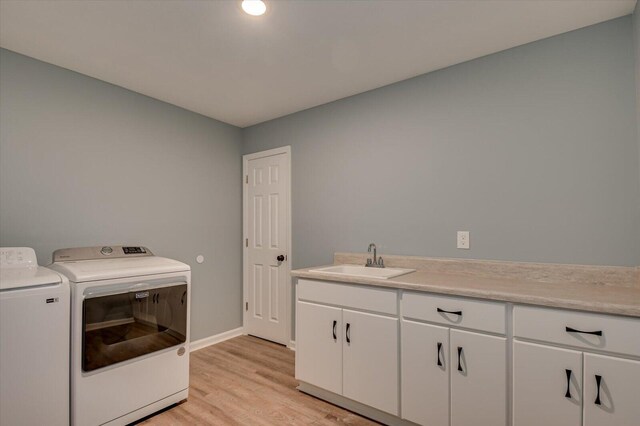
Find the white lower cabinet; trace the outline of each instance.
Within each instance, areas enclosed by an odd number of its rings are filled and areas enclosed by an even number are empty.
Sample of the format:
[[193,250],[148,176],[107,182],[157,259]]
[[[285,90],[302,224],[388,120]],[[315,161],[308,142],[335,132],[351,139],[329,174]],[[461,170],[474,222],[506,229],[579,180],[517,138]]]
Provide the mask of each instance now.
[[[301,296],[314,299],[310,301],[297,299],[296,344],[296,378],[301,381],[395,416],[399,416],[399,321],[397,317],[325,305],[322,292],[311,292],[317,290],[313,286],[324,283],[307,283],[307,292]],[[338,286],[332,283],[333,298],[331,302],[343,300],[348,307],[358,306],[359,298],[349,298],[353,289],[345,286],[345,292]],[[397,308],[397,300],[383,300],[377,306],[382,311],[391,312]],[[366,288],[359,287],[358,297],[367,297]],[[374,289],[372,295],[380,295],[379,289]],[[367,300],[362,300],[362,305],[368,307]]]
[[[615,356],[596,354],[589,351],[611,352],[634,358],[640,357],[640,320],[636,318],[516,305],[514,310],[513,375],[513,426],[551,425],[557,426],[640,426],[640,362]],[[566,349],[550,345],[567,345],[576,349]],[[521,340],[536,340],[536,344]]]
[[295,361],[296,378],[313,384],[322,388],[338,394],[342,394],[342,309],[333,307],[304,302],[297,302],[297,322],[296,363]]
[[402,325],[401,365],[402,373],[402,418],[422,425],[445,426],[457,426],[476,425],[498,426],[506,424],[507,382],[506,349],[506,338],[403,320]]
[[514,426],[535,426],[543,424],[547,426],[634,426],[640,424],[640,362],[525,342],[514,341],[513,388],[513,410]]
[[367,313],[353,311],[344,309],[343,316],[345,335],[343,342],[343,396],[394,415],[398,415],[398,319]]
[[[296,338],[296,375],[302,390],[387,424],[415,424],[436,426],[640,426],[640,319],[518,305],[513,307],[513,316],[508,315],[510,307],[501,302],[479,301],[467,298],[311,280],[299,280],[297,289]],[[508,369],[507,355],[512,348],[512,369]],[[511,403],[511,419],[507,418],[509,399]],[[607,356],[590,352],[612,353]]]
[[513,410],[514,426],[581,426],[582,416],[582,353],[577,351],[517,341],[513,345]]
[[631,426],[640,425],[640,361],[636,361],[600,355],[584,353],[584,426]]
[[451,379],[451,426],[474,426],[483,425],[500,426],[506,424],[507,382],[506,345],[506,338],[486,335],[477,333],[451,329],[450,334],[450,350],[452,360]]
[[401,335],[401,376],[402,390],[401,394],[402,418],[423,425],[449,425],[450,362],[449,357],[449,328],[404,320],[402,324]]

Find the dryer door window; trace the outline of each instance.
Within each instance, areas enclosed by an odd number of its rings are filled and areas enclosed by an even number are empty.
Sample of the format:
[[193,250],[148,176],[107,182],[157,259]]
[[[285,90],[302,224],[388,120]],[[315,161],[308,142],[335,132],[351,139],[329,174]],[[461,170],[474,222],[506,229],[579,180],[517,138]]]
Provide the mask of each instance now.
[[186,283],[181,283],[172,286],[96,296],[83,300],[83,323],[82,368],[85,372],[91,371],[184,343],[186,338],[188,296]]

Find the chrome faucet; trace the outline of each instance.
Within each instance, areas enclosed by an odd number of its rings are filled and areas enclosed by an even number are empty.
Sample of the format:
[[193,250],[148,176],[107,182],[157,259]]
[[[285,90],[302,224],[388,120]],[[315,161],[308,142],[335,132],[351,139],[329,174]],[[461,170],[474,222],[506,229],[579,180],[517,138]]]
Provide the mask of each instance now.
[[368,252],[371,253],[373,249],[373,259],[369,258],[370,259],[367,259],[366,267],[373,267],[384,268],[385,266],[382,257],[377,258],[377,249],[375,244],[374,243],[370,243],[368,248]]

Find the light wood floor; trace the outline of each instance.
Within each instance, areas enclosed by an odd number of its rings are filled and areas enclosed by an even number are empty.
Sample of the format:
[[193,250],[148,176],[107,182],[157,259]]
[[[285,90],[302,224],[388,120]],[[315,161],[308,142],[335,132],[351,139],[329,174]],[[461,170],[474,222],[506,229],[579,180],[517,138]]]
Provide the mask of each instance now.
[[190,378],[190,393],[187,401],[146,419],[138,424],[147,425],[331,425],[338,424],[361,425],[377,425],[374,422],[305,394],[296,390],[297,382],[294,377],[294,352],[282,346],[249,336],[242,336],[191,353]]

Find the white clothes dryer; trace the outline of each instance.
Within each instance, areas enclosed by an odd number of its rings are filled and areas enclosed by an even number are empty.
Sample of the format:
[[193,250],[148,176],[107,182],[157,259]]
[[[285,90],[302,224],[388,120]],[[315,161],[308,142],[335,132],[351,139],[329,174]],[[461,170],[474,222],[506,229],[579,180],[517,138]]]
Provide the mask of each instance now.
[[49,267],[68,277],[71,289],[71,424],[79,426],[108,425],[125,425],[187,398],[189,385],[190,267],[179,261],[155,256],[146,247],[113,246],[55,250],[52,263]]

